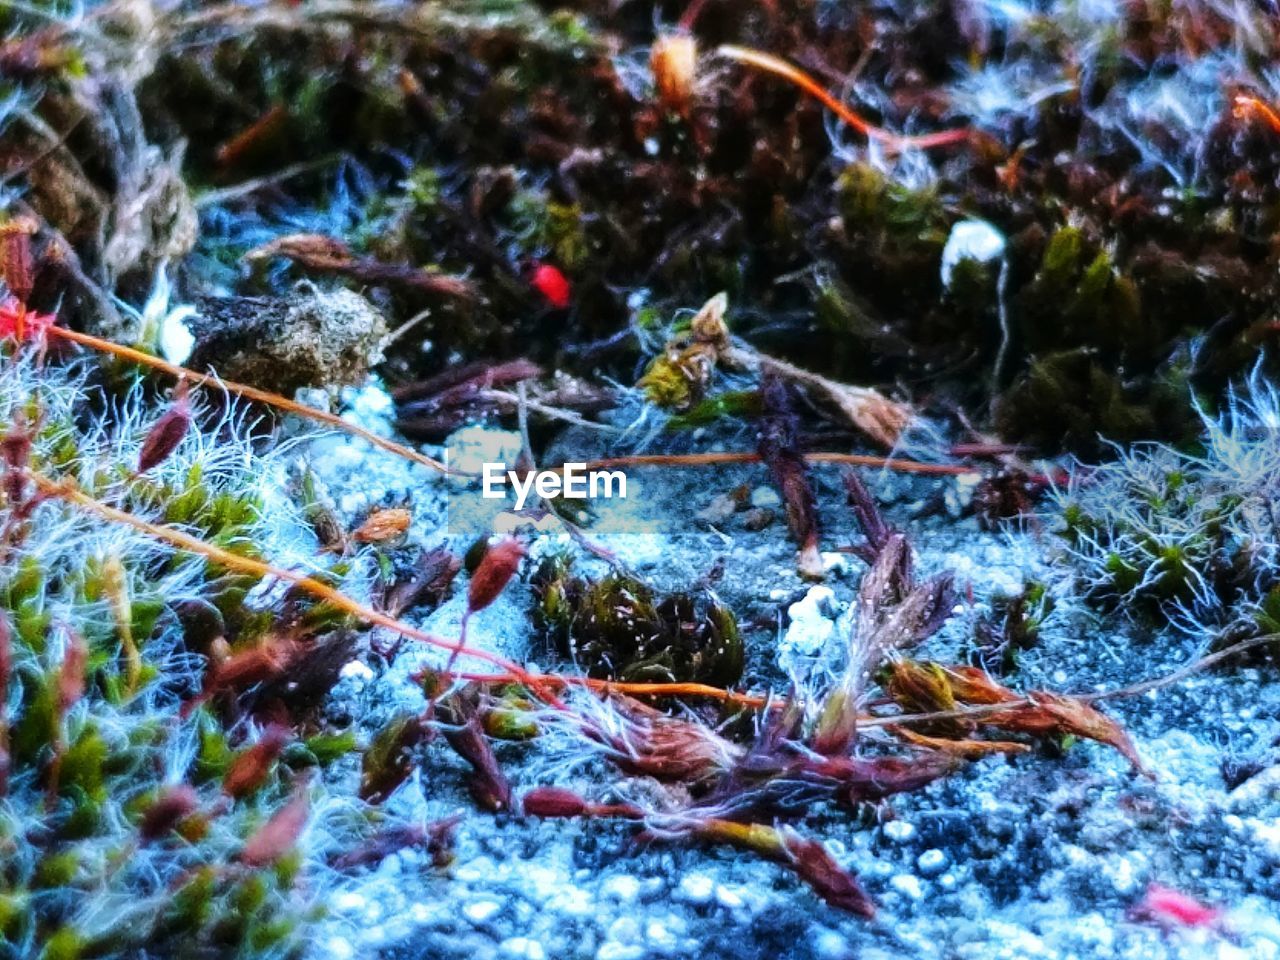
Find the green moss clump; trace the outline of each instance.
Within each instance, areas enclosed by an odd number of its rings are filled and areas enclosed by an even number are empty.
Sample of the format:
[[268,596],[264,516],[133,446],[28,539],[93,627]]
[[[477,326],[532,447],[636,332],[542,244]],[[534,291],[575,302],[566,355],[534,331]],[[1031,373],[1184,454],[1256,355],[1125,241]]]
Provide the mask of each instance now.
[[1258,379],[1251,384],[1254,399],[1242,403],[1238,398],[1222,418],[1203,417],[1200,443],[1186,451],[1159,445],[1141,445],[1118,460],[1080,472],[1055,498],[1059,534],[1066,548],[1065,557],[1078,572],[1081,589],[1089,597],[1106,606],[1122,605],[1128,613],[1198,624],[1208,632],[1270,630],[1280,624],[1275,522],[1280,503],[1273,479],[1280,464],[1271,424],[1277,396]]
[[[36,499],[33,486],[8,477],[0,490],[0,638],[5,666],[0,679],[0,955],[61,958],[134,955],[140,951],[173,957],[289,955],[296,951],[313,865],[303,857],[285,857],[261,868],[236,861],[247,841],[294,795],[298,768],[335,763],[356,747],[353,735],[313,729],[284,762],[262,764],[259,787],[233,804],[225,802],[223,777],[254,751],[253,725],[225,726],[214,704],[192,709],[214,640],[234,650],[288,624],[293,639],[351,626],[343,613],[294,595],[255,605],[245,602],[259,582],[183,554],[126,526],[109,523],[57,498]],[[263,518],[261,484],[268,463],[222,421],[217,437],[201,435],[200,419],[170,458],[143,476],[136,476],[137,449],[154,421],[147,388],[135,383],[106,405],[92,403],[81,373],[21,356],[7,358],[0,374],[0,421],[10,425],[4,439],[38,473],[77,480],[81,488],[119,511],[178,528],[247,556],[268,556],[280,546]],[[336,582],[348,571],[336,560],[327,575]]]
[[629,682],[698,682],[729,687],[740,679],[743,668],[743,645],[733,613],[710,594],[659,594],[640,580],[615,571],[594,582],[570,575],[567,564],[551,559],[536,573],[534,584],[537,597],[536,618],[547,635],[564,655],[573,657],[590,676]]

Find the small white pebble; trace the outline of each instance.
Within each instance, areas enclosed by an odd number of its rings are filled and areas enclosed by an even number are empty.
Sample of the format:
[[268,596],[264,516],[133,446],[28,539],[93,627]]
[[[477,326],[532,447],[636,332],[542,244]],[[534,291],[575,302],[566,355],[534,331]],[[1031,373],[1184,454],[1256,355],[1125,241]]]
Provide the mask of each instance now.
[[944,869],[947,863],[947,855],[940,850],[935,848],[926,851],[917,858],[917,867],[921,873],[927,876],[931,876],[940,872]]
[[725,886],[718,886],[715,892],[716,898],[720,905],[729,909],[735,909],[743,906],[743,899],[736,891],[729,887]]
[[344,912],[356,912],[364,909],[366,902],[364,897],[357,893],[348,891],[337,895],[334,899],[334,905],[337,910]]
[[940,273],[943,286],[950,287],[954,270],[960,261],[967,259],[985,263],[995,260],[1004,254],[1007,239],[989,223],[979,220],[962,220],[954,224],[942,252]]
[[918,878],[910,874],[898,874],[891,878],[890,883],[893,889],[912,900],[921,900],[924,896],[924,890]]
[[501,904],[491,900],[483,900],[466,905],[463,909],[464,915],[474,923],[482,923],[501,911]]
[[538,941],[524,937],[514,937],[504,940],[500,945],[501,951],[508,956],[525,960],[545,960],[546,954],[544,948]]
[[851,955],[847,941],[834,930],[823,930],[815,937],[813,942],[815,955],[823,960],[843,960]]
[[677,898],[689,903],[697,905],[709,903],[715,891],[714,881],[708,876],[698,873],[691,873],[681,879],[677,892]]
[[600,892],[603,897],[615,899],[623,903],[629,903],[636,899],[640,891],[640,882],[635,878],[628,875],[621,875],[608,878],[601,885]]
[[340,671],[341,678],[352,678],[367,681],[374,677],[373,671],[366,665],[362,662],[357,660],[352,660],[343,666]]
[[885,824],[883,828],[884,835],[895,842],[904,842],[908,841],[915,835],[916,831],[915,827],[911,823],[901,820],[894,820]]
[[761,486],[754,489],[750,495],[750,502],[752,507],[759,508],[771,508],[779,506],[781,503],[780,495],[771,487]]

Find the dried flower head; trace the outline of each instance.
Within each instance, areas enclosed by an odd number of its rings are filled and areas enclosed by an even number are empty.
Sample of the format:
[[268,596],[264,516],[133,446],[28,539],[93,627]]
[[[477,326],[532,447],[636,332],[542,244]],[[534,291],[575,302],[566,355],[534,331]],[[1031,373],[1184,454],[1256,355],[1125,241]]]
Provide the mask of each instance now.
[[659,34],[651,48],[650,65],[659,102],[669,111],[685,119],[689,117],[692,106],[698,54],[696,41],[691,35],[681,32]]

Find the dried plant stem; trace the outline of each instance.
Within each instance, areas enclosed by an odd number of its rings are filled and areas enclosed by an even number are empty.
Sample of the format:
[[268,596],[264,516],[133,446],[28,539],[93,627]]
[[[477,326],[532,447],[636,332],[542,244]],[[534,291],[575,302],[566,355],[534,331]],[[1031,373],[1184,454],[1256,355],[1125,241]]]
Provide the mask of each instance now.
[[279,410],[312,420],[362,439],[377,447],[402,458],[443,473],[460,475],[439,461],[342,419],[334,414],[314,409],[284,396],[247,385],[205,374],[168,362],[139,350],[121,345],[87,334],[58,327],[51,327],[48,332],[52,335],[158,370],[180,379],[184,378],[195,385],[223,389],[245,399],[265,404]]
[[[762,460],[757,452],[710,452],[690,454],[661,454],[635,455],[604,458],[587,462],[585,466],[587,470],[632,466],[690,467],[735,464],[757,463]],[[802,455],[810,463],[823,463],[880,468],[909,473],[950,476],[977,475],[980,471],[973,467],[954,464],[938,464],[881,456],[824,452],[814,452]]]
[[909,148],[929,148],[962,142],[969,139],[970,133],[967,129],[957,129],[916,136],[898,135],[870,123],[829,93],[824,87],[806,73],[788,62],[765,52],[734,45],[722,45],[717,50],[718,55],[769,73],[791,83],[820,102],[835,113],[846,123],[865,136],[898,150]]
[[849,421],[869,436],[888,447],[895,446],[902,432],[913,421],[914,413],[910,406],[893,401],[874,389],[843,384],[763,353],[744,343],[738,342],[726,347],[720,355],[725,363],[776,377],[812,391],[824,397],[838,408]]
[[[1170,686],[1250,649],[1280,641],[1280,634],[1271,633],[1238,641],[1216,652],[1197,659],[1177,670],[1165,675],[1113,690],[1071,696],[1080,702],[1089,703],[1111,700],[1127,699]],[[1036,704],[1034,697],[1021,697],[1016,699],[987,704],[976,704],[951,710],[928,713],[869,717],[859,721],[859,727],[890,727],[896,724],[958,720]]]

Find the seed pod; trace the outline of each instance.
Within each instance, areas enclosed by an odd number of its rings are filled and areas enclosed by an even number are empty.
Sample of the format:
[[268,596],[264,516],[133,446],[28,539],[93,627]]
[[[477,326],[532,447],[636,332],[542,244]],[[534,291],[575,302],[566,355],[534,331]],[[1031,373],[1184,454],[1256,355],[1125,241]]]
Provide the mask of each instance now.
[[525,815],[549,818],[572,818],[586,815],[590,810],[589,804],[580,796],[566,789],[555,787],[539,787],[531,790],[524,795],[522,802],[522,808]]
[[667,33],[657,37],[651,49],[650,64],[658,99],[662,106],[681,117],[687,119],[691,111],[697,62],[697,48],[695,39],[687,33]]
[[373,511],[359,528],[352,533],[351,538],[358,543],[381,543],[395,538],[405,533],[411,524],[412,516],[409,510],[401,508],[392,508]]
[[193,788],[186,784],[178,784],[163,791],[146,810],[139,825],[139,836],[144,843],[156,840],[168,834],[184,819],[197,810],[199,803],[198,797]]
[[0,226],[0,275],[11,294],[24,304],[29,299],[33,288],[33,263],[31,249],[31,237],[37,229],[36,223],[28,217],[16,217]]
[[503,590],[517,570],[525,554],[525,548],[514,538],[508,537],[489,547],[469,583],[467,614],[472,614],[490,605]]
[[304,786],[301,786],[290,801],[248,839],[240,853],[240,861],[250,866],[259,867],[275,863],[292,849],[305,826],[309,815],[309,800]]
[[57,698],[58,716],[63,717],[70,708],[81,699],[85,691],[86,681],[85,675],[88,655],[88,650],[83,638],[73,634],[68,643],[59,672],[57,684]]
[[145,473],[166,460],[177,448],[189,430],[192,418],[188,396],[187,382],[183,380],[179,382],[174,395],[174,402],[168,411],[154,424],[143,443],[139,456],[138,474]]

